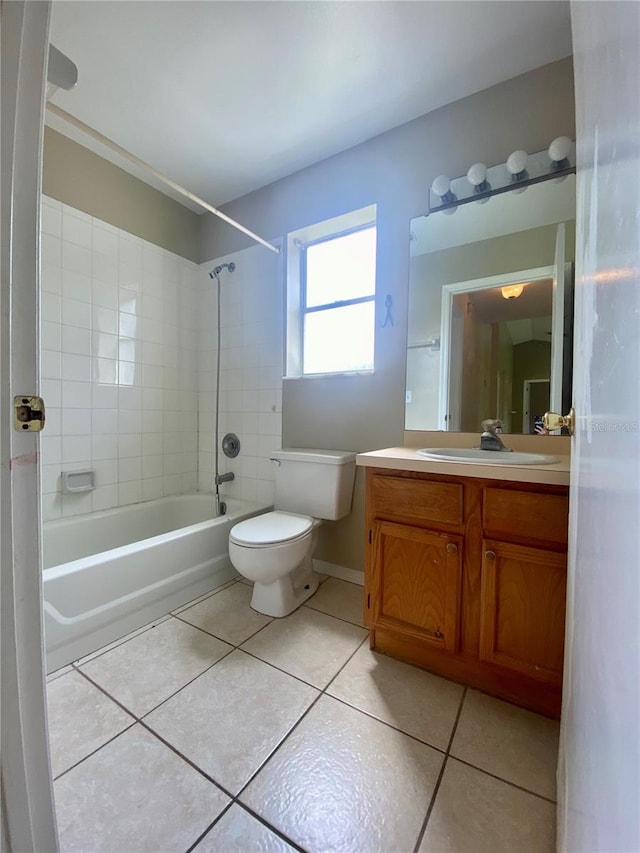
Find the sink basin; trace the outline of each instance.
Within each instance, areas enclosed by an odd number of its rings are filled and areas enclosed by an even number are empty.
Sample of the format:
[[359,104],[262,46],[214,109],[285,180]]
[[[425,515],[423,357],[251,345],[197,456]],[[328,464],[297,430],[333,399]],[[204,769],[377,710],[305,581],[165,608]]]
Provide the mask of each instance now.
[[482,450],[475,448],[458,449],[454,448],[425,448],[417,450],[418,454],[426,458],[443,461],[462,462],[476,464],[530,465],[543,465],[557,463],[559,459],[553,455],[522,452],[511,452]]

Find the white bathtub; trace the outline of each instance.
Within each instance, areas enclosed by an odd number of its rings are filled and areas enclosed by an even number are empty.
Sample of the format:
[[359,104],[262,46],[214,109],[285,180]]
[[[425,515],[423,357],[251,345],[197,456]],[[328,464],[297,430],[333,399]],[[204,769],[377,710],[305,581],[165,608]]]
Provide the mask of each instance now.
[[213,519],[213,495],[186,495],[165,498],[83,516],[45,523],[43,529],[45,637],[47,652],[47,671],[52,671],[117,639],[236,576],[228,555],[228,534],[231,526],[241,519],[266,511],[269,507],[261,504],[229,499],[227,515]]

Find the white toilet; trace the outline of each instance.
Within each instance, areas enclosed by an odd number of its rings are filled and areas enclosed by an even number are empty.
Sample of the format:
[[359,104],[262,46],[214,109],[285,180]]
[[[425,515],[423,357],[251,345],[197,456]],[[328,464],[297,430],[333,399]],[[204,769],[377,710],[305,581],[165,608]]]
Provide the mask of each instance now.
[[321,520],[336,520],[350,514],[355,472],[355,453],[341,451],[292,449],[274,451],[272,457],[276,465],[274,511],[250,518],[237,524],[230,530],[229,553],[232,564],[241,575],[255,583],[251,605],[256,611],[274,617],[283,617],[292,612],[318,590],[319,578],[313,569],[312,554]]

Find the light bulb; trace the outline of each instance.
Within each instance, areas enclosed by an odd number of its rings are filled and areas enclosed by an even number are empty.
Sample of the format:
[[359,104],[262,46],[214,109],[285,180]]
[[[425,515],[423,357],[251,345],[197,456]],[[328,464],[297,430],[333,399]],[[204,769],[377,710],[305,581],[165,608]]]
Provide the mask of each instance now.
[[517,150],[510,154],[506,162],[507,171],[513,176],[519,175],[526,169],[528,158],[527,152],[523,150]]
[[507,300],[517,298],[522,294],[525,285],[517,284],[513,285],[505,286],[501,288],[501,293],[503,297]]
[[572,140],[566,136],[562,136],[554,139],[549,146],[548,153],[550,159],[556,163],[565,160],[568,156],[571,150]]
[[435,178],[432,183],[431,188],[434,193],[441,198],[447,195],[450,189],[450,181],[447,175],[442,174]]
[[467,173],[467,178],[474,187],[479,187],[486,181],[487,173],[487,167],[482,163],[474,163],[469,169]]

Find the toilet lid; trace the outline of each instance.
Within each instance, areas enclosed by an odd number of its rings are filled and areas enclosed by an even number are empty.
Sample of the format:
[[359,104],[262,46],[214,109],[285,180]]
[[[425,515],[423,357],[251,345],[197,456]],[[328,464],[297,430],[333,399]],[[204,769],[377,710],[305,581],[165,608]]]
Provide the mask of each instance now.
[[312,530],[312,519],[308,517],[275,511],[250,518],[235,525],[230,532],[230,539],[237,544],[256,547],[271,545],[300,538]]

